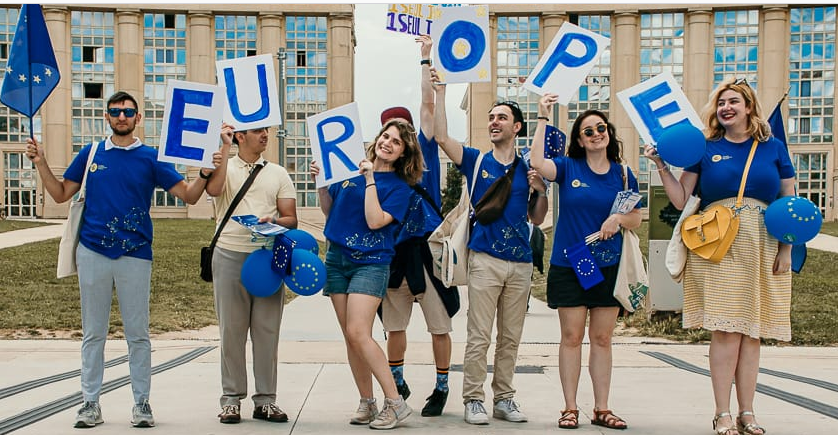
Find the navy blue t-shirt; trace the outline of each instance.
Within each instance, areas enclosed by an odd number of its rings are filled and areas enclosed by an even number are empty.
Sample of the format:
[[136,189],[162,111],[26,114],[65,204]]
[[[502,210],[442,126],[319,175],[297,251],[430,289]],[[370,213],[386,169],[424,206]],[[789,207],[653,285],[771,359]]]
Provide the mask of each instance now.
[[[153,227],[149,212],[154,189],[158,187],[168,190],[183,179],[172,163],[157,161],[158,150],[145,145],[129,150],[114,148],[106,151],[104,142],[100,142],[87,176],[85,208],[80,231],[80,243],[93,251],[113,259],[124,255],[148,260],[152,260],[152,249]],[[64,173],[64,178],[81,184],[91,146],[87,144],[78,154]]]
[[[715,201],[737,196],[744,168],[753,142],[753,138],[740,143],[733,143],[724,138],[714,141],[706,141],[706,151],[700,162],[684,169],[699,175],[700,196],[703,208]],[[783,143],[772,136],[768,141],[758,143],[746,183],[744,197],[754,198],[769,204],[779,197],[781,179],[794,178],[795,172],[788,151]]]
[[437,228],[442,220],[437,211],[441,205],[440,174],[439,149],[435,139],[428,140],[420,129],[418,139],[423,155],[425,170],[418,187],[423,188],[434,202],[433,205],[424,199],[421,195],[414,191],[410,199],[408,211],[402,226],[397,236],[396,244],[415,237],[421,237]]
[[[503,260],[528,263],[532,262],[532,252],[529,241],[530,231],[527,222],[527,207],[529,192],[526,164],[517,164],[513,178],[512,189],[509,201],[501,217],[487,226],[476,222],[472,228],[468,248],[474,251],[482,252]],[[498,177],[503,176],[513,164],[503,165],[495,159],[492,151],[484,155],[477,176],[471,199],[472,206],[478,202],[485,192]],[[461,165],[457,168],[468,178],[468,188],[471,188],[475,164],[480,152],[477,148],[463,147],[463,154]]]
[[[610,216],[611,209],[618,192],[624,190],[622,165],[612,162],[606,174],[597,174],[592,171],[583,157],[579,159],[563,157],[553,158],[556,168],[556,181],[559,191],[559,218],[554,229],[554,240],[550,263],[557,266],[571,267],[564,250],[570,247],[584,241],[586,236],[600,230],[603,222]],[[594,242],[588,245],[597,263],[600,267],[618,264],[622,248],[622,234],[618,233],[608,240]],[[629,167],[628,171],[628,186],[630,191],[639,192],[637,180]],[[639,202],[635,208],[641,208]]]
[[382,209],[395,219],[389,224],[377,230],[370,230],[365,219],[364,204],[366,186],[364,176],[360,175],[344,181],[330,185],[328,190],[333,202],[325,225],[324,234],[330,242],[340,247],[343,253],[355,263],[362,264],[389,264],[395,252],[395,235],[406,214],[413,189],[393,172],[375,172],[374,176],[378,198]]

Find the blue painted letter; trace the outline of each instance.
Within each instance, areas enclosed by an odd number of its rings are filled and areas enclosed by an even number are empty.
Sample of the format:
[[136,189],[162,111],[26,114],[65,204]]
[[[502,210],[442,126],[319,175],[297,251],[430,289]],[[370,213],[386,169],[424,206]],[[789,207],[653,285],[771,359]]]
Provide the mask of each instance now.
[[[476,24],[466,21],[455,21],[446,27],[441,34],[439,44],[439,63],[448,71],[454,73],[466,71],[471,69],[478,65],[485,52],[487,43],[482,29]],[[453,52],[455,42],[460,39],[467,40],[469,47],[469,53],[461,59],[456,58]]]
[[[665,128],[660,123],[660,118],[680,112],[682,108],[674,101],[670,102],[654,110],[651,107],[652,103],[673,92],[667,82],[663,82],[639,94],[628,97],[634,107],[643,123],[647,127],[654,142],[658,141]],[[686,117],[678,122],[669,126],[683,124],[689,124],[690,122]]]
[[204,149],[186,146],[183,145],[183,132],[188,131],[203,134],[207,133],[209,125],[209,120],[184,117],[185,105],[190,104],[211,107],[214,93],[203,91],[175,88],[172,95],[172,103],[168,121],[168,131],[164,155],[199,161],[203,159]]
[[[335,116],[321,120],[317,125],[317,135],[320,146],[325,179],[328,180],[332,178],[330,154],[335,154],[344,165],[351,170],[357,170],[358,166],[350,160],[348,156],[337,146],[354,135],[355,128],[351,119],[344,116]],[[330,123],[339,123],[343,128],[343,133],[331,141],[327,141],[324,136],[324,126]]]
[[[595,40],[588,35],[573,33],[568,33],[563,36],[557,45],[556,49],[547,59],[542,68],[533,79],[533,84],[538,87],[543,87],[546,81],[559,65],[564,65],[570,68],[581,66],[593,59],[597,52],[597,45]],[[573,41],[580,41],[585,47],[585,54],[580,57],[568,53],[567,50]]]
[[266,69],[265,64],[258,64],[256,67],[258,79],[259,91],[261,105],[256,111],[250,114],[242,114],[240,108],[236,88],[233,67],[224,68],[224,76],[228,103],[231,111],[236,120],[240,122],[249,123],[259,121],[268,117],[270,113],[270,109]]

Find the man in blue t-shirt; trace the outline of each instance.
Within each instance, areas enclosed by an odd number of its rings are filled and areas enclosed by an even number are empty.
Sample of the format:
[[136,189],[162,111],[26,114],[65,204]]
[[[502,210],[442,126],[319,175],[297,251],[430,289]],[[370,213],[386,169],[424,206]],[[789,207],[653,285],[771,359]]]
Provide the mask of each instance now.
[[[467,178],[468,188],[474,187],[470,200],[473,207],[480,200],[492,184],[512,170],[511,192],[501,215],[491,222],[476,222],[470,230],[468,269],[468,283],[467,340],[464,358],[463,383],[464,420],[470,424],[489,424],[488,414],[484,406],[484,384],[487,374],[487,353],[492,340],[491,333],[496,315],[498,320],[492,387],[494,395],[493,417],[513,422],[524,422],[528,419],[514,400],[515,390],[512,384],[518,349],[523,327],[533,268],[528,217],[536,226],[542,223],[547,211],[546,188],[542,178],[524,164],[518,164],[522,159],[516,155],[515,138],[526,134],[525,120],[518,105],[510,101],[495,104],[489,112],[487,125],[492,147],[483,157],[475,172],[481,150],[465,146],[448,137],[445,107],[445,85],[439,83],[439,77],[432,70],[431,78],[436,94],[434,125],[434,136],[441,148]],[[535,200],[530,208],[528,199],[532,194]],[[476,171],[477,177],[471,179]]]
[[[407,346],[406,329],[409,324],[414,303],[418,301],[425,319],[427,330],[431,335],[436,374],[436,384],[420,414],[425,417],[441,415],[449,394],[448,377],[451,355],[451,338],[452,324],[451,317],[459,307],[459,296],[456,288],[447,288],[433,275],[431,257],[426,235],[430,234],[441,222],[440,210],[441,200],[439,150],[433,135],[434,94],[430,81],[432,39],[427,35],[420,35],[415,40],[420,43],[422,78],[420,115],[421,127],[418,131],[418,140],[422,150],[425,168],[421,182],[415,187],[408,214],[404,221],[397,239],[396,254],[391,264],[388,288],[381,305],[382,323],[387,335],[387,352],[389,365],[399,392],[405,400],[410,394],[410,390],[404,378],[404,357]],[[382,126],[393,118],[414,125],[410,111],[404,107],[392,107],[383,111],[381,115]]]
[[[33,137],[27,140],[27,157],[35,164],[45,189],[57,203],[65,203],[78,192],[86,178],[84,215],[80,226],[79,245],[75,254],[79,280],[83,337],[81,379],[83,404],[74,423],[77,428],[92,427],[103,422],[99,401],[104,371],[104,348],[108,333],[112,294],[115,285],[129,352],[129,367],[133,396],[132,425],[136,427],[155,426],[149,400],[151,369],[151,348],[149,336],[149,306],[153,229],[149,212],[154,189],[159,186],[190,204],[195,204],[201,196],[210,172],[202,168],[200,177],[187,184],[172,164],[157,161],[157,150],[142,143],[133,133],[142,118],[137,102],[129,93],[119,91],[108,99],[104,116],[114,134],[102,141],[85,146],[73,160],[59,182],[45,159],[43,149]],[[220,153],[213,155],[214,163],[220,162]],[[87,163],[91,152],[95,153],[89,167]]]

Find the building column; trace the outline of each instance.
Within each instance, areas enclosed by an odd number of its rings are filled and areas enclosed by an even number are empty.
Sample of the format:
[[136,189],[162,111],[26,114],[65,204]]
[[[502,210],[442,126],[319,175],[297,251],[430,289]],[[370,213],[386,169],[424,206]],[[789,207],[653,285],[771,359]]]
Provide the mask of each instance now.
[[[257,46],[257,54],[271,54],[273,59],[276,73],[276,79],[278,82],[280,75],[280,69],[284,67],[277,60],[277,53],[279,48],[285,46],[284,30],[282,13],[271,12],[269,13],[260,13],[257,22],[258,29]],[[272,134],[269,135],[267,147],[263,155],[268,160],[272,162],[277,163],[285,160],[279,157],[279,140],[272,128]],[[280,111],[285,111],[284,102],[280,101]]]
[[[627,113],[621,104],[612,104],[618,101],[616,92],[633,86],[640,82],[639,62],[640,42],[639,28],[640,18],[638,11],[626,11],[614,14],[614,35],[611,40],[611,68],[612,72],[611,79],[610,111],[611,122],[615,125],[618,137],[622,140],[624,162],[636,170],[639,166],[639,136]],[[612,73],[618,69],[620,73]]]
[[770,6],[765,6],[761,14],[761,29],[759,41],[759,54],[758,65],[759,77],[757,94],[767,117],[780,99],[788,91],[789,63],[789,49],[788,44],[790,28],[789,21],[789,11],[788,7]]
[[487,127],[488,113],[491,107],[497,100],[497,37],[497,14],[490,14],[489,23],[489,38],[491,58],[491,77],[490,82],[470,83],[466,91],[468,104],[466,110],[468,122],[468,146],[477,148],[484,152],[491,150],[493,146],[490,142]]
[[[141,114],[143,109],[144,94],[143,90],[144,76],[143,36],[142,14],[139,9],[129,8],[118,8],[115,13],[117,25],[115,43],[115,89],[125,91],[136,98],[140,106]],[[144,138],[144,128],[141,122],[136,129],[136,136]]]
[[354,76],[354,48],[356,44],[353,27],[353,17],[351,13],[338,12],[328,14],[328,37],[327,52],[329,61],[327,68],[327,107],[332,108],[341,106],[352,102],[354,98],[353,92]]
[[[188,34],[187,43],[187,81],[208,84],[216,84],[214,51],[213,16],[203,11],[192,10],[187,12],[187,30]],[[214,210],[211,203],[206,200],[206,192],[195,205],[186,205],[186,214],[188,218],[205,219],[212,218]],[[189,181],[199,176],[200,167],[188,167],[186,175]]]
[[[540,51],[542,56],[553,40],[563,24],[567,21],[567,14],[564,12],[551,12],[542,14],[542,39],[540,42]],[[554,106],[557,112],[555,119],[551,119],[554,126],[565,132],[566,119],[568,118],[568,108],[563,105],[557,104]]]
[[707,101],[708,96],[712,90],[713,82],[713,36],[712,11],[708,8],[692,8],[687,10],[686,19],[686,25],[685,52],[689,57],[688,61],[684,62],[685,69],[683,81],[683,88],[686,95],[695,110],[700,113]]
[[[66,6],[53,6],[45,5],[43,9],[45,21],[49,32],[61,78],[58,85],[52,92],[40,110],[41,118],[41,144],[46,148],[51,171],[60,179],[72,159],[71,120],[72,95],[71,88],[72,79],[71,60],[70,11]],[[43,184],[39,181],[37,185],[37,195],[39,199],[36,214],[44,218],[67,217],[69,203],[58,204],[43,190]]]

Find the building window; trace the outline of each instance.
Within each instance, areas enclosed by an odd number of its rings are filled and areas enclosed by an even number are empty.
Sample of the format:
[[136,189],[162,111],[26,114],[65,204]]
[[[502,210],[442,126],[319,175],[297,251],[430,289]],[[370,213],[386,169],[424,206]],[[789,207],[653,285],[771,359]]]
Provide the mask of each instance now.
[[115,92],[114,41],[114,14],[110,12],[71,11],[71,31],[72,43],[71,52],[72,136],[73,154],[77,153],[86,144],[98,141],[110,133],[110,128],[104,120],[105,99]]
[[738,10],[734,11],[717,11],[714,16],[714,88],[725,79],[731,77],[742,77],[746,78],[750,86],[756,89],[757,79],[759,28],[759,14],[757,10]]
[[[186,80],[186,14],[161,14],[145,13],[144,18],[144,98],[143,107],[144,143],[156,147],[160,139],[167,86],[168,80]],[[152,205],[160,207],[185,207],[185,203],[180,199],[161,189],[156,189]],[[180,174],[185,174],[186,166],[176,165]]]
[[[608,116],[609,112],[610,90],[610,46],[601,56],[599,61],[592,69],[585,79],[585,83],[580,86],[578,93],[568,106],[567,132],[569,132],[575,119],[582,113],[592,109],[601,111]],[[595,33],[611,38],[611,28],[610,15],[570,15],[570,22]]]
[[678,82],[682,83],[684,68],[684,13],[667,13],[641,14],[640,65],[641,81],[658,75],[666,71],[670,72]]
[[23,153],[11,152],[3,154],[4,170],[3,210],[6,217],[36,217],[36,171],[32,162]]
[[828,173],[827,175],[827,153],[803,153],[794,155],[793,161],[796,169],[796,178],[798,194],[807,198],[817,205],[823,215],[826,211]]
[[286,21],[286,48],[288,55],[285,62],[286,72],[285,121],[284,155],[282,160],[297,189],[297,205],[303,207],[312,207],[318,205],[315,185],[308,173],[308,163],[311,159],[309,140],[305,119],[309,116],[327,110],[327,18],[320,16],[287,16]]
[[516,137],[516,144],[518,148],[529,146],[530,140],[530,135],[534,130],[538,113],[538,105],[539,95],[526,90],[522,85],[539,60],[541,54],[539,49],[540,33],[539,17],[533,16],[497,16],[497,78],[496,89],[497,101],[516,101],[520,107],[527,125],[526,137]]
[[256,55],[257,31],[257,23],[256,16],[216,15],[215,20],[216,60],[231,59]]

